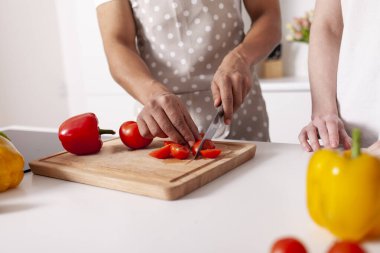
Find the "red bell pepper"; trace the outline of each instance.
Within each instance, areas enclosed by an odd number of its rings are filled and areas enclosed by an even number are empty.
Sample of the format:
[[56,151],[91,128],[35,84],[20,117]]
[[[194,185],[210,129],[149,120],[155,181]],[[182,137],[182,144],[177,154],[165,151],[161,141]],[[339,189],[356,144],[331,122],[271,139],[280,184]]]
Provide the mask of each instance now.
[[85,113],[70,118],[65,121],[60,125],[59,130],[59,138],[64,148],[69,152],[78,155],[83,155],[94,154],[99,152],[101,148],[103,143],[100,137],[103,134],[115,134],[114,130],[103,130],[98,127],[98,119],[94,113]]

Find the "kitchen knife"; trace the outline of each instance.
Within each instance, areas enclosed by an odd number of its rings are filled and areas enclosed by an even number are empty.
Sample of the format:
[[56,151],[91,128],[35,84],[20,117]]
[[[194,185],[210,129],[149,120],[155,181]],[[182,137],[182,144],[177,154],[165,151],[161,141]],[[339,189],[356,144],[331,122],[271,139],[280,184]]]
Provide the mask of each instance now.
[[223,121],[224,112],[221,104],[218,108],[217,106],[217,112],[211,123],[202,139],[197,151],[193,159],[194,160],[198,157],[200,152],[202,149],[204,143],[207,139],[211,140],[220,126]]

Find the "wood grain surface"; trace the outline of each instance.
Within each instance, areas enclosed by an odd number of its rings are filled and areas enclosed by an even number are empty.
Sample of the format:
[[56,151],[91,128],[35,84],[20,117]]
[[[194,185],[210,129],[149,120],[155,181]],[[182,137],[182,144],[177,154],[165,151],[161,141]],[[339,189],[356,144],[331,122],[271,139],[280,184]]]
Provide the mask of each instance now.
[[221,155],[215,159],[209,159],[201,158],[193,161],[191,155],[188,160],[168,159],[161,160],[148,156],[149,152],[163,145],[161,140],[155,140],[147,149],[133,150],[128,149],[118,138],[104,142],[102,149],[98,154],[83,156],[78,156],[65,152],[60,153],[34,161],[30,162],[30,166],[34,174],[81,183],[138,194],[161,199],[172,200],[177,199],[187,194],[218,177],[235,168],[254,157],[256,149],[256,147],[253,143],[231,142],[215,141],[216,147],[222,150]]

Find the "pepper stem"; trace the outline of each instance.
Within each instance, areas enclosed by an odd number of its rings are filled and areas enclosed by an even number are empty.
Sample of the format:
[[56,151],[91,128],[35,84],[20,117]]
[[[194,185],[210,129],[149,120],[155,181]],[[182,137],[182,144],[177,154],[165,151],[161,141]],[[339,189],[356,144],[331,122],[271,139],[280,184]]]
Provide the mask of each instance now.
[[351,155],[353,159],[359,157],[361,153],[361,133],[360,129],[356,128],[354,128],[352,132],[352,138],[353,142],[352,147],[352,151]]
[[1,136],[9,140],[10,140],[8,136],[2,132],[0,130],[0,136]]
[[116,132],[110,129],[100,129],[99,127],[99,135],[108,134],[114,135],[115,133]]

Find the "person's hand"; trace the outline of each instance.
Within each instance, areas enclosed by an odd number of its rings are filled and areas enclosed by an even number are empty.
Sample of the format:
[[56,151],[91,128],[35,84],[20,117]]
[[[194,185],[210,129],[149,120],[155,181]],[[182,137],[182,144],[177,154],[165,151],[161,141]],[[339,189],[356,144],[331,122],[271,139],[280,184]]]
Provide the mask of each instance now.
[[324,147],[329,148],[338,148],[339,144],[343,144],[344,148],[347,149],[351,148],[351,144],[352,140],[348,135],[344,127],[344,122],[336,115],[332,114],[328,115],[314,117],[312,121],[306,126],[302,129],[300,133],[298,138],[304,149],[304,150],[309,152],[318,150],[320,147],[318,136],[320,136],[322,140]]
[[380,158],[380,141],[378,141],[376,142],[370,146],[367,150],[370,154],[374,155]]
[[137,122],[140,133],[142,136],[147,138],[160,137],[164,138],[168,137],[176,143],[185,144],[192,146],[199,137],[198,130],[189,113],[181,101],[176,95],[169,92],[163,92],[153,96],[145,105],[143,109],[139,114],[137,118]]
[[227,125],[231,123],[233,113],[240,107],[252,86],[252,76],[250,66],[241,54],[236,50],[232,51],[226,55],[214,76],[211,86],[215,107],[219,106],[222,102],[224,113],[224,120]]

